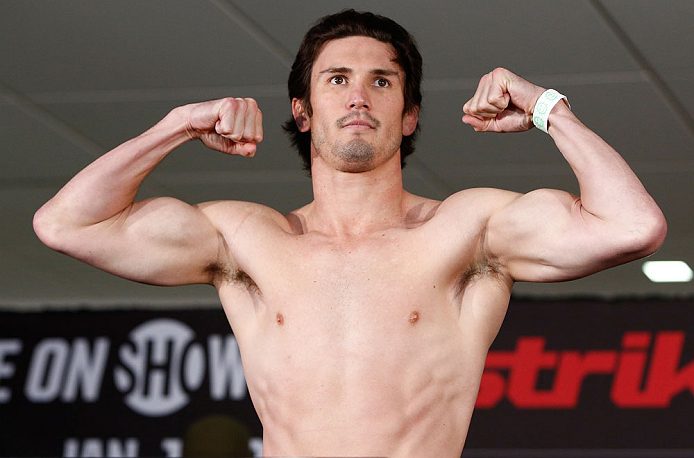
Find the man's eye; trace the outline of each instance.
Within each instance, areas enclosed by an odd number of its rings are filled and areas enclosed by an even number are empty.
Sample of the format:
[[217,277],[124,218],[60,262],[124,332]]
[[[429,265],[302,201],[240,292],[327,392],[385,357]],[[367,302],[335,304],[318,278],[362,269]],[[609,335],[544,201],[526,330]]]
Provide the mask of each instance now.
[[345,78],[341,76],[335,76],[330,79],[330,83],[340,85],[345,83]]
[[387,79],[383,78],[378,78],[375,82],[374,84],[378,87],[382,87],[383,88],[391,86],[390,85],[390,83]]

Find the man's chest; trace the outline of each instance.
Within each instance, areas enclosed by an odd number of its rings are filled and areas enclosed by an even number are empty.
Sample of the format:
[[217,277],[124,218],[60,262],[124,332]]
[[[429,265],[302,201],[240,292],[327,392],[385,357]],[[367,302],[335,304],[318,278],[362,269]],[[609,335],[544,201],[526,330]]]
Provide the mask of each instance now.
[[329,298],[331,302],[347,309],[377,303],[383,306],[393,301],[401,303],[429,291],[440,293],[449,288],[449,278],[454,276],[452,266],[445,263],[440,252],[423,242],[420,237],[407,231],[394,231],[356,239],[336,241],[320,237],[297,237],[284,241],[283,249],[266,258],[271,262],[263,262],[261,271],[255,271],[251,276],[267,282],[268,294],[277,293],[284,295],[289,291],[321,302]]
[[[464,332],[470,325],[461,325],[461,299],[456,286],[462,274],[454,270],[453,255],[435,243],[422,245],[420,237],[385,233],[370,238],[338,243],[318,237],[287,238],[280,244],[266,243],[255,253],[262,262],[242,264],[257,288],[249,288],[242,283],[229,283],[220,289],[220,296],[242,350],[250,374],[261,373],[265,376],[280,368],[293,375],[327,370],[326,378],[354,377],[353,384],[377,367],[390,368],[387,372],[398,378],[403,370],[414,366],[447,367],[441,359],[460,362],[464,352],[475,361],[485,351],[477,348],[473,334]],[[296,386],[308,383],[301,377]],[[347,366],[351,375],[340,372]]]
[[[464,347],[454,289],[443,282],[441,265],[426,253],[392,237],[386,244],[371,239],[349,244],[336,244],[319,240],[310,240],[310,245],[285,246],[285,253],[295,251],[295,255],[266,262],[260,275],[249,274],[259,284],[256,292],[222,296],[228,314],[235,315],[238,311],[232,303],[254,312],[245,314],[245,323],[231,321],[243,350],[250,348],[247,352],[262,354],[262,371],[272,371],[274,367],[290,368],[294,374],[323,370],[331,374],[320,379],[347,377],[355,387],[363,375],[373,371],[374,367],[389,368],[387,372],[393,375],[414,364],[431,364],[428,348],[436,348],[449,356]],[[349,367],[348,374],[342,374],[343,367]],[[240,291],[232,286],[228,290]]]
[[[437,314],[455,312],[455,292],[456,274],[442,247],[425,243],[417,233],[402,231],[386,231],[357,239],[335,241],[327,238],[309,235],[289,237],[256,245],[252,252],[244,253],[239,264],[239,272],[220,292],[223,301],[247,305],[263,320],[288,326],[290,321],[309,320],[313,323],[340,328],[341,333],[349,329],[368,332],[368,327],[380,328],[395,323],[420,326]],[[247,286],[252,279],[253,289]]]

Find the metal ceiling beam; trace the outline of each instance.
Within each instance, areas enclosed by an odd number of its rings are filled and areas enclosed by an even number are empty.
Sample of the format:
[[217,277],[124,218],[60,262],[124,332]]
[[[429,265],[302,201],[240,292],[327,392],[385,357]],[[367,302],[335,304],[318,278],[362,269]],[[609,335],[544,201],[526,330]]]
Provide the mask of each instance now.
[[38,121],[62,137],[74,144],[91,158],[95,158],[101,155],[104,151],[104,147],[91,139],[87,137],[37,104],[31,99],[9,87],[4,83],[0,81],[0,96],[10,103],[18,108],[26,114]]
[[286,68],[291,68],[294,58],[293,54],[288,50],[278,41],[249,16],[235,5],[231,0],[210,0],[213,4],[223,12],[278,59]]
[[[285,84],[264,84],[260,85],[170,88],[87,90],[65,90],[32,92],[25,95],[15,93],[12,95],[0,85],[0,97],[5,91],[9,104],[18,104],[12,101],[21,98],[28,105],[33,105],[32,110],[40,104],[91,103],[135,103],[146,102],[213,99],[223,97],[229,94],[247,94],[252,97],[276,97],[287,98],[287,89]],[[628,71],[592,72],[564,74],[542,74],[524,75],[528,80],[555,85],[572,86],[609,84],[640,83],[648,81],[641,70]],[[424,80],[422,89],[424,93],[466,90],[474,90],[479,83],[479,78],[452,78],[435,77]]]
[[694,137],[694,120],[688,111],[666,82],[655,69],[633,41],[619,24],[615,18],[599,0],[590,0],[590,3],[627,51],[636,62],[644,73],[648,80],[655,88],[681,122],[690,135]]

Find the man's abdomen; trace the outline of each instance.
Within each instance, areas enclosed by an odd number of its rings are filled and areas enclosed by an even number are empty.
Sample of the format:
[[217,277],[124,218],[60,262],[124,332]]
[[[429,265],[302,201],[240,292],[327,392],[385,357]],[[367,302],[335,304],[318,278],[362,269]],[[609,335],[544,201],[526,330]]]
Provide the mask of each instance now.
[[393,302],[361,311],[362,319],[340,313],[330,314],[330,304],[321,313],[304,306],[300,311],[286,305],[281,313],[269,308],[258,315],[261,325],[254,342],[244,342],[242,352],[249,389],[264,428],[265,453],[277,455],[442,456],[460,456],[475,399],[485,357],[462,332],[453,314],[437,301],[414,302],[411,297],[401,299],[399,307]]

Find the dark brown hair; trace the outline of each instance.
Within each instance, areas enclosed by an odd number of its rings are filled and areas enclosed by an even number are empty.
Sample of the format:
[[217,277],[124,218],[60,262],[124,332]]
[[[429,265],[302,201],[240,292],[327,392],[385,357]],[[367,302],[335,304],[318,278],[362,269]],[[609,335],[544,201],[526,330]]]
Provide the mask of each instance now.
[[[422,59],[414,39],[404,28],[389,18],[366,12],[360,12],[350,9],[320,19],[305,35],[292,67],[288,81],[289,99],[297,98],[303,102],[308,116],[312,115],[310,100],[311,71],[316,58],[325,43],[332,40],[353,36],[361,36],[370,37],[393,46],[395,53],[395,61],[405,72],[404,99],[404,114],[421,108],[421,99]],[[300,132],[293,117],[284,123],[283,128],[290,136],[292,144],[298,151],[306,170],[311,170],[311,141],[310,132]],[[419,128],[419,123],[411,136],[403,136],[401,143],[401,163],[404,168],[406,157],[414,152],[414,144]]]

